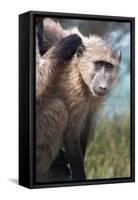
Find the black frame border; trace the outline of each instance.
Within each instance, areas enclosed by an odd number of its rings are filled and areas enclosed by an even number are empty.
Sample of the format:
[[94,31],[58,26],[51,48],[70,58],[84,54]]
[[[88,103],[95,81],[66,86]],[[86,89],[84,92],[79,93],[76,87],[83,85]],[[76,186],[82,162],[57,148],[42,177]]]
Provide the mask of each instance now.
[[[30,11],[19,15],[19,36],[20,34],[19,47],[20,52],[19,55],[19,92],[20,90],[19,97],[19,141],[19,184],[25,186],[29,188],[41,188],[71,186],[90,185],[103,184],[120,183],[135,182],[135,17],[126,17],[95,15],[80,14],[66,13],[46,12],[38,11]],[[131,35],[131,46],[130,65],[131,71],[130,75],[131,85],[131,114],[130,112],[131,118],[131,136],[130,141],[131,159],[130,163],[131,167],[131,176],[129,177],[112,178],[106,179],[94,179],[82,181],[59,182],[41,183],[36,183],[35,178],[35,146],[36,142],[35,138],[35,124],[36,120],[35,111],[35,78],[35,21],[36,17],[45,17],[58,18],[71,19],[92,20],[122,22],[130,23]],[[25,62],[22,58],[22,54],[21,49],[28,47],[29,51],[28,50],[29,57],[27,57],[28,64],[28,72],[27,70],[28,76],[29,91],[28,108],[27,106],[29,125],[25,121],[21,127],[20,123],[24,120],[21,113],[21,109],[23,112],[23,103],[26,97],[24,96],[22,101],[21,98],[22,94],[21,90],[23,90],[23,81],[21,77],[25,74],[20,72],[22,67]],[[26,16],[26,19],[23,19],[25,25],[29,19],[29,22],[26,29],[28,29],[27,34],[23,35],[22,31],[26,28],[21,28],[21,23],[23,16]],[[26,166],[23,162],[27,154],[22,152],[26,149],[26,145],[29,152],[27,161]],[[28,132],[24,133],[20,128],[27,125]],[[29,43],[27,46],[21,41],[23,37],[25,41],[28,37]],[[23,134],[27,135],[24,144],[22,140],[24,138]],[[27,56],[27,51],[25,55]]]

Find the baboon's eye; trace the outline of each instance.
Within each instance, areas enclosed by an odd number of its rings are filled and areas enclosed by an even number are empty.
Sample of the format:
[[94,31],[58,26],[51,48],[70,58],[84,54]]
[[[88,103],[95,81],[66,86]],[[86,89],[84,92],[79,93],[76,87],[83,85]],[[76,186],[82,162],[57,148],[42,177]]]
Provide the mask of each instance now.
[[106,63],[106,68],[108,69],[112,69],[114,66],[110,63]]
[[94,61],[96,69],[101,69],[101,68],[103,65],[103,61],[96,61],[95,63]]

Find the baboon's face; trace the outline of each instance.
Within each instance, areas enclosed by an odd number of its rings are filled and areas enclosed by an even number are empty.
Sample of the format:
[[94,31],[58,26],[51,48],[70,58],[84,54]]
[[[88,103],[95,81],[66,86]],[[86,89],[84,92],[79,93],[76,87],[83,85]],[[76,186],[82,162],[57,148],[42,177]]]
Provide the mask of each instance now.
[[94,96],[105,96],[117,80],[118,76],[118,66],[113,65],[112,63],[100,60],[96,61],[94,61],[93,66],[94,64],[94,68],[93,77],[89,86],[91,91],[92,92]]
[[91,92],[93,96],[98,96],[98,97],[107,95],[111,88],[116,82],[118,78],[119,67],[120,59],[120,53],[116,51],[112,52],[114,51],[108,46],[104,46],[100,48],[99,49],[99,45],[98,48],[86,48],[83,53],[81,57],[80,55],[78,66],[83,79],[86,84]]

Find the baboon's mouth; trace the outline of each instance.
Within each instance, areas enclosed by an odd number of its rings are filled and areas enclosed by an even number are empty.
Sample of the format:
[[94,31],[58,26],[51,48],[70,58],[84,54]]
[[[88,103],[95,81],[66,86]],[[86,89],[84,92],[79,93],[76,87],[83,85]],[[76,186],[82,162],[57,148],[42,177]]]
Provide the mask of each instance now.
[[108,91],[103,92],[95,90],[94,89],[95,96],[102,97],[106,96],[107,92]]

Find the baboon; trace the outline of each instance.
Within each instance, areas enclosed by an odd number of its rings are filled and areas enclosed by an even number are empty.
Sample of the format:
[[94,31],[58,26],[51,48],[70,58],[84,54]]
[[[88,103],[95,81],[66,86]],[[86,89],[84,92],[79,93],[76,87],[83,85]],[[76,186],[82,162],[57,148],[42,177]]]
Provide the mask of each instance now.
[[101,38],[97,36],[92,36],[86,37],[81,34],[77,28],[65,30],[61,27],[59,23],[55,23],[53,20],[45,19],[43,23],[44,27],[43,42],[43,56],[37,59],[36,66],[36,133],[36,176],[38,181],[49,181],[47,173],[54,160],[62,148],[64,149],[71,173],[71,180],[85,180],[84,159],[89,132],[94,123],[96,113],[100,107],[103,100],[117,80],[120,61],[120,52],[114,49]]
[[[37,150],[36,154],[37,160],[37,174],[41,174],[38,179],[42,180],[49,175],[47,175],[47,170],[54,159],[57,155],[59,151],[63,144],[63,133],[65,130],[67,122],[68,114],[64,104],[61,99],[57,97],[53,97],[53,94],[49,91],[51,91],[53,86],[52,83],[58,73],[58,68],[56,67],[62,66],[71,58],[76,51],[76,48],[81,44],[81,40],[78,36],[74,34],[67,37],[63,39],[52,48],[41,58],[36,60],[36,119],[36,138]],[[68,51],[64,56],[64,51],[68,50]],[[58,130],[58,135],[56,134]],[[73,44],[71,45],[71,41]]]

